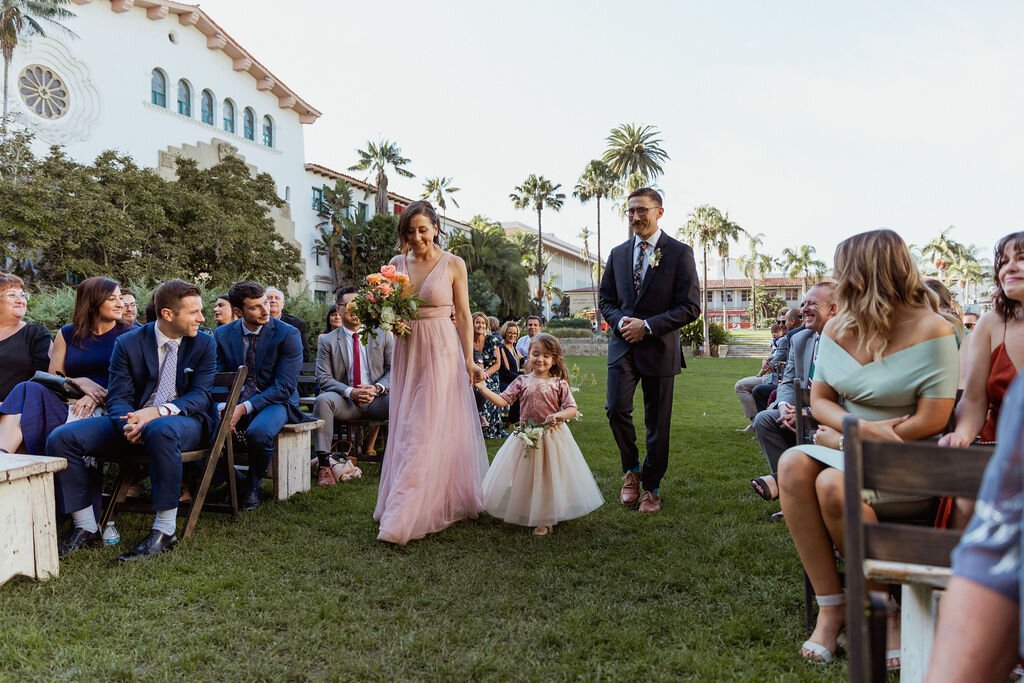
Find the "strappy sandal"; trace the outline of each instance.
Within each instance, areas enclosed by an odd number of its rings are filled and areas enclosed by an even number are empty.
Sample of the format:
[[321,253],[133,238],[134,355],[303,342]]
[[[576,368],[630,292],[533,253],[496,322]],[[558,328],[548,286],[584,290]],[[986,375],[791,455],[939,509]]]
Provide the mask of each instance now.
[[759,477],[750,481],[750,484],[753,491],[764,500],[769,501],[773,501],[778,499],[778,484],[776,480],[776,491],[774,496],[768,482],[767,477],[775,478],[770,475],[766,475],[766,477]]
[[[826,665],[834,661],[836,652],[844,645],[845,635],[841,630],[837,637],[837,643],[835,652],[830,650],[822,644],[809,640],[804,641],[801,646],[801,654],[805,661],[815,664]],[[815,600],[820,607],[837,607],[845,604],[845,592],[831,595],[816,595]],[[805,657],[802,653],[805,649],[811,655]]]
[[[885,650],[886,667],[887,671],[899,671],[901,668],[901,648]],[[889,595],[886,602],[886,609],[887,617],[899,614],[900,609],[899,605],[893,596]]]

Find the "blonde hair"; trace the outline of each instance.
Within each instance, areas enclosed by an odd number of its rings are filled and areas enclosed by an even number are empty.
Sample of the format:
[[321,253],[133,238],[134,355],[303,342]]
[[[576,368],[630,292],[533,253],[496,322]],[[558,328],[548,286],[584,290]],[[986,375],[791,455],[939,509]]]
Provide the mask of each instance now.
[[937,296],[924,286],[907,246],[899,235],[892,230],[882,229],[858,234],[841,242],[835,252],[836,297],[838,301],[838,311],[833,322],[835,339],[854,334],[858,347],[870,352],[876,361],[882,357],[890,340],[896,310],[901,306],[916,308],[927,307],[933,311],[939,308]]
[[952,294],[942,282],[934,278],[924,279],[924,284],[935,296],[935,302],[938,306],[933,310],[945,319],[952,326],[958,345],[965,333],[965,328],[962,320],[963,312],[959,305],[953,299]]
[[[551,376],[568,381],[569,379],[569,373],[565,365],[563,352],[559,342],[554,336],[546,333],[540,333],[534,337],[529,346],[530,352],[534,346],[538,345],[553,358],[552,364],[549,373]],[[525,370],[531,373],[533,372],[532,363],[528,355]]]

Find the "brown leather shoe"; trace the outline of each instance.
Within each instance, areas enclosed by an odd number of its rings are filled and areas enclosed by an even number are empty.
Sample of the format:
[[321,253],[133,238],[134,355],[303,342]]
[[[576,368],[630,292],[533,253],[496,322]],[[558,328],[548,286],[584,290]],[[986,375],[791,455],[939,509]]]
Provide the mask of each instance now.
[[646,513],[660,512],[662,507],[659,495],[650,491],[643,491],[640,497],[639,512]]
[[331,467],[319,467],[318,472],[318,486],[327,486],[334,485],[337,481]]
[[627,472],[623,478],[623,482],[620,494],[620,500],[623,505],[630,507],[635,506],[640,498],[641,478],[639,473]]

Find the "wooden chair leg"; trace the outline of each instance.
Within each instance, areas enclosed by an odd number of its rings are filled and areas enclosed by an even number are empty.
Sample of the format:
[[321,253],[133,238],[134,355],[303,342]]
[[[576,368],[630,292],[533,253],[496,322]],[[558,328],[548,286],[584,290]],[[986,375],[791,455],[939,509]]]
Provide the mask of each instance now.
[[118,474],[115,480],[114,487],[109,503],[104,511],[99,525],[101,530],[105,527],[107,523],[113,521],[117,506],[124,502],[127,497],[128,488],[142,478],[138,475],[141,467],[122,463],[118,465]]
[[183,535],[182,540],[188,539],[192,534],[197,523],[203,507],[208,490],[218,463],[220,459],[220,452],[213,453],[208,457],[198,489],[193,498]]
[[887,620],[888,615],[887,606],[887,593],[869,591],[868,620],[869,681],[883,683],[887,680],[886,660]]
[[237,472],[235,468],[235,464],[232,439],[228,438],[226,443],[227,475],[232,518],[238,519],[239,515],[239,511],[237,489]]

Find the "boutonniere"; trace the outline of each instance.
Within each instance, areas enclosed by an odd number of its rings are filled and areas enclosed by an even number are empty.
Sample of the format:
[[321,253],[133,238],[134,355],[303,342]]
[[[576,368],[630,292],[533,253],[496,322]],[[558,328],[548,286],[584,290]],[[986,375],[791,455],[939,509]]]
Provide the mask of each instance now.
[[650,266],[653,268],[657,268],[661,260],[662,256],[662,251],[660,248],[656,248],[654,252],[651,256],[649,260]]

